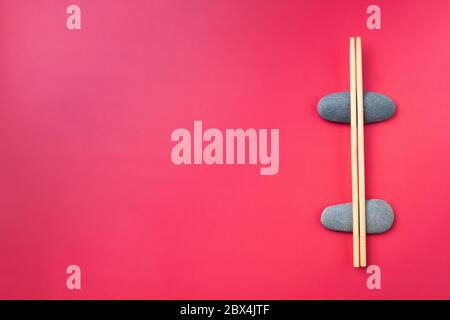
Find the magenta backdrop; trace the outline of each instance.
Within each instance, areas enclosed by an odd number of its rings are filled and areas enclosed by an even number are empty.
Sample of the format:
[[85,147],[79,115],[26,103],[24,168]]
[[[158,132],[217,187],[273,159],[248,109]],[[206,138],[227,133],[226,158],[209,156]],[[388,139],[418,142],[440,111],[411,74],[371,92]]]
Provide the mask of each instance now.
[[[450,0],[342,1],[172,0],[168,1],[120,0],[0,0],[0,298],[118,298],[181,299],[420,298],[450,298],[450,90]],[[382,268],[382,290],[367,290],[365,271],[352,268],[352,235],[329,232],[320,226],[320,211],[327,205],[351,201],[349,126],[327,123],[317,115],[316,104],[323,95],[348,88],[348,38],[353,35],[363,36],[365,89],[386,93],[396,101],[399,113],[390,121],[366,127],[367,198],[382,198],[393,205],[397,220],[389,234],[368,237],[368,262]],[[193,120],[202,120],[205,128],[280,128],[280,172],[273,176],[259,176],[259,166],[174,166],[170,159],[171,131],[180,127],[192,128]],[[366,7],[374,2],[382,8],[382,31],[371,31],[366,28]],[[66,7],[74,2],[82,8],[82,31],[66,30]],[[82,291],[69,291],[66,287],[66,268],[73,263],[82,269]]]

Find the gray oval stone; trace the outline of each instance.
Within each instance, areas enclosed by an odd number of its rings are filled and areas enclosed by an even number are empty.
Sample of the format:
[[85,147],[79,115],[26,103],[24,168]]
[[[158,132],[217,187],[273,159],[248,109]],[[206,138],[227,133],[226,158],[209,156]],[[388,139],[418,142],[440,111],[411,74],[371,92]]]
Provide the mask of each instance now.
[[[321,117],[329,121],[341,123],[350,123],[350,96],[349,92],[339,92],[337,93],[333,93],[325,96],[318,102],[318,112]],[[385,95],[373,92],[364,92],[364,117],[365,123],[371,123],[383,121],[391,118],[395,114],[396,106],[392,99]]]
[[[386,232],[391,229],[394,221],[394,212],[391,206],[383,200],[377,199],[366,200],[366,225],[368,234],[378,234]],[[321,216],[321,221],[324,227],[331,230],[343,232],[352,232],[352,203],[344,203],[346,204],[341,204],[330,206],[324,209]]]

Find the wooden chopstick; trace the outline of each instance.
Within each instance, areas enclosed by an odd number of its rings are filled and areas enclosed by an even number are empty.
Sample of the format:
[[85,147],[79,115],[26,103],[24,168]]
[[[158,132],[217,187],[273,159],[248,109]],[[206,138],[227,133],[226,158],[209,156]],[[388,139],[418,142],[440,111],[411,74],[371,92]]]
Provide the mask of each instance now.
[[360,267],[367,267],[366,254],[366,216],[365,193],[365,181],[364,148],[364,117],[363,94],[362,56],[361,37],[356,37],[356,67],[357,115],[357,138],[358,142],[357,146],[358,152],[358,182],[359,204],[359,223],[360,255]]
[[360,267],[360,259],[359,252],[360,254],[359,244],[360,240],[359,235],[359,208],[358,185],[358,164],[357,141],[357,99],[356,76],[355,44],[355,37],[350,37],[350,50],[349,54],[350,58],[350,99],[351,145],[351,162],[352,184],[352,210],[353,232],[353,267]]

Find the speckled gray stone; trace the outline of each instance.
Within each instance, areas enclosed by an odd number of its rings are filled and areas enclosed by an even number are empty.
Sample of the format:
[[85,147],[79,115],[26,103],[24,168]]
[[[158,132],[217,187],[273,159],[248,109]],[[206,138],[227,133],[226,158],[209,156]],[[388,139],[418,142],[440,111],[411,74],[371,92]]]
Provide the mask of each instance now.
[[[394,213],[392,207],[385,201],[377,199],[366,200],[366,225],[368,234],[378,234],[386,232],[392,227],[394,220]],[[352,232],[352,203],[347,203],[343,204],[335,205],[325,208],[322,213],[321,220],[324,227],[331,230],[345,232]]]
[[[318,112],[321,117],[329,121],[341,123],[350,123],[350,96],[349,92],[339,92],[337,93],[333,93],[325,96],[318,102]],[[364,117],[365,123],[370,123],[384,121],[394,116],[396,110],[396,106],[392,99],[382,94],[371,92],[364,92]]]

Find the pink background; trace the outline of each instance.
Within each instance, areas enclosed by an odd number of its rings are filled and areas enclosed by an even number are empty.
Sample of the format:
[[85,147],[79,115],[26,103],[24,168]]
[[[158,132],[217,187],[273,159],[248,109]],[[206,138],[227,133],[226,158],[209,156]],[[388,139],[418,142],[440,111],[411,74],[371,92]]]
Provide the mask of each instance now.
[[[450,298],[450,88],[450,0],[416,1],[283,1],[233,0],[205,1],[76,0],[0,0],[0,298],[267,299],[340,298]],[[367,198],[383,198],[394,206],[397,221],[391,233],[368,237],[368,261],[382,267],[382,290],[367,290],[365,271],[352,268],[352,235],[329,232],[320,226],[320,212],[327,205],[351,201],[349,126],[327,123],[316,114],[317,101],[327,93],[348,89],[348,37],[361,34],[363,41],[365,88],[390,95],[398,105],[398,114],[390,121],[366,127]],[[259,166],[174,166],[170,159],[170,133],[178,127],[192,128],[193,120],[202,120],[205,128],[280,128],[280,172],[274,176],[259,176]],[[371,31],[366,28],[366,7],[374,2],[382,8],[382,31]],[[76,2],[82,9],[82,31],[69,31],[66,27],[66,7]],[[73,263],[82,269],[82,291],[69,291],[66,287],[66,268]]]

